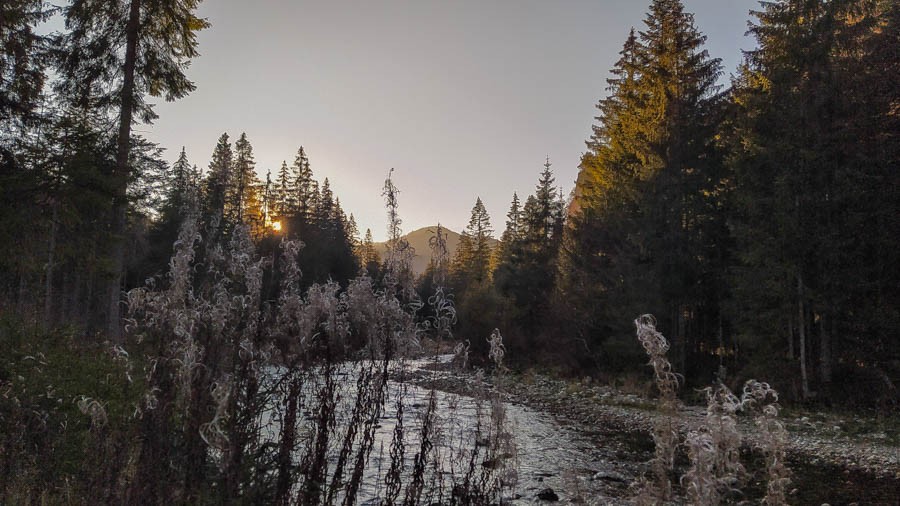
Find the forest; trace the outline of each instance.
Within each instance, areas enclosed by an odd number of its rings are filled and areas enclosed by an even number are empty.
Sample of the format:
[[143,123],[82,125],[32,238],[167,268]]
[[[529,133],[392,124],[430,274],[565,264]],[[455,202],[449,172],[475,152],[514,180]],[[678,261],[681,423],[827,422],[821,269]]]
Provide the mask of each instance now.
[[[783,0],[759,2],[748,30],[755,43],[729,78],[681,0],[654,0],[625,40],[593,112],[594,121],[571,193],[556,180],[550,158],[535,161],[533,194],[513,194],[503,225],[476,197],[468,224],[452,252],[443,226],[435,225],[427,252],[414,252],[402,233],[401,195],[387,166],[382,191],[389,225],[384,252],[344,209],[328,178],[318,178],[302,139],[276,172],[260,173],[248,135],[222,132],[208,160],[182,149],[174,164],[136,128],[156,120],[152,100],[176,101],[196,90],[186,68],[198,55],[198,32],[216,29],[196,14],[200,0],[72,0],[58,7],[37,0],[5,0],[0,8],[0,417],[0,502],[14,504],[146,503],[223,504],[477,504],[505,503],[505,490],[525,473],[511,465],[510,411],[498,392],[538,373],[555,381],[639,387],[660,414],[644,433],[657,448],[650,465],[635,472],[634,485],[610,499],[701,504],[737,503],[738,484],[770,480],[749,497],[767,504],[806,503],[790,493],[777,462],[788,440],[770,439],[746,470],[737,459],[736,411],[754,412],[756,426],[785,439],[777,409],[854,413],[876,420],[895,452],[900,431],[900,4],[891,0]],[[475,428],[456,446],[439,443],[441,409],[458,409],[444,389],[433,387],[412,404],[406,359],[431,353],[490,388],[472,396]],[[707,405],[706,427],[676,446],[670,426],[682,403]],[[431,258],[423,274],[409,266],[413,253]],[[714,464],[702,465],[704,437],[712,438]],[[883,498],[900,491],[896,467]],[[49,32],[50,19],[64,19],[64,29]],[[383,418],[392,418],[391,432],[381,434]]]

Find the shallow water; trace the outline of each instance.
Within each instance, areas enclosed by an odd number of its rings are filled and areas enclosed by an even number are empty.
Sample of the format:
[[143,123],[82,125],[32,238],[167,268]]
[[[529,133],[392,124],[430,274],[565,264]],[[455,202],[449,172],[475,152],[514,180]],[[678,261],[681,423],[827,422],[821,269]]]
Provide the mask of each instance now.
[[[455,485],[462,483],[467,473],[472,473],[474,481],[485,478],[493,491],[490,502],[501,500],[503,504],[524,504],[543,503],[537,496],[542,490],[552,489],[562,503],[621,504],[636,471],[620,458],[627,444],[578,427],[566,426],[550,415],[527,407],[486,397],[481,399],[435,390],[436,407],[430,440],[433,445],[429,452],[420,504],[448,503]],[[374,442],[360,487],[357,504],[378,505],[387,492],[385,477],[391,465],[391,448],[398,422],[396,401],[402,397],[403,463],[403,487],[399,493],[399,501],[403,501],[406,486],[410,483],[416,455],[420,450],[422,424],[428,409],[431,391],[408,383],[391,380],[388,385],[384,409],[375,429]],[[345,423],[350,418],[356,396],[356,379],[362,365],[350,363],[342,365],[336,375],[339,380],[336,408],[336,425],[329,446],[329,475],[336,464]],[[394,366],[395,377],[403,371],[437,375],[447,374],[422,370],[432,359],[399,363]],[[304,406],[307,423],[305,437],[310,441],[315,411],[314,406]],[[278,416],[270,413],[264,425],[276,430]],[[314,399],[315,387],[311,382],[307,391],[306,399]],[[504,421],[497,426],[498,417]]]

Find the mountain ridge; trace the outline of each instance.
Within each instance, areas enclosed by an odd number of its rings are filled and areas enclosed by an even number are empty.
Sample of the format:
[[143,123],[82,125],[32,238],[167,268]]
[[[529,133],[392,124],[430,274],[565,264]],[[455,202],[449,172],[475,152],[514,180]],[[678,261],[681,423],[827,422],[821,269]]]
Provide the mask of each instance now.
[[[417,276],[422,274],[427,269],[431,256],[431,252],[429,241],[435,234],[437,230],[437,225],[419,228],[403,235],[402,238],[406,239],[414,250],[414,255],[412,259],[411,266],[413,271]],[[447,246],[449,258],[452,259],[460,242],[461,234],[452,230],[442,226],[447,238]],[[387,241],[374,243],[375,248],[382,262],[387,249]],[[497,246],[500,242],[491,236],[490,243],[492,248]]]

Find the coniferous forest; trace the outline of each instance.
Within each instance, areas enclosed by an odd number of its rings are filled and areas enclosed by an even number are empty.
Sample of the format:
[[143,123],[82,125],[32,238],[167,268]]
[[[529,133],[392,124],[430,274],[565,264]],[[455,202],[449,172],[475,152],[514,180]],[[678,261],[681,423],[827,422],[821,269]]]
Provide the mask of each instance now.
[[[402,197],[389,166],[382,189],[389,237],[380,252],[370,230],[361,231],[326,177],[316,176],[315,145],[298,146],[276,170],[257,166],[252,138],[241,132],[221,133],[210,153],[171,154],[139,133],[157,119],[152,102],[180,100],[207,83],[190,81],[187,66],[199,57],[198,32],[217,29],[197,14],[199,0],[70,0],[59,7],[36,0],[5,0],[0,7],[0,410],[0,504],[502,504],[556,497],[572,503],[775,504],[888,504],[900,494],[900,73],[900,4],[891,0],[783,0],[758,2],[747,30],[753,41],[738,69],[725,69],[681,0],[650,0],[644,19],[635,19],[594,108],[586,103],[584,115],[595,119],[573,184],[558,179],[549,157],[521,170],[536,175],[531,194],[512,193],[507,215],[490,216],[473,181],[471,217],[452,249],[444,226],[433,227],[426,251],[414,251],[404,235]],[[588,493],[577,483],[529,489],[527,451],[516,445],[512,396],[517,393],[592,426],[604,424],[572,407],[590,403],[653,413],[600,431],[636,433],[648,441],[621,470],[594,472]],[[840,418],[841,434],[813,435],[863,445],[875,439],[886,455],[871,468],[812,463],[816,450],[798,450],[794,434],[818,415]],[[472,401],[473,426],[456,434],[444,423]],[[702,406],[684,434],[674,427],[690,408]],[[426,356],[446,357],[420,370],[405,363]],[[431,259],[423,273],[410,268],[415,254]],[[843,488],[809,490],[838,475]],[[541,385],[556,385],[550,400],[540,398]]]

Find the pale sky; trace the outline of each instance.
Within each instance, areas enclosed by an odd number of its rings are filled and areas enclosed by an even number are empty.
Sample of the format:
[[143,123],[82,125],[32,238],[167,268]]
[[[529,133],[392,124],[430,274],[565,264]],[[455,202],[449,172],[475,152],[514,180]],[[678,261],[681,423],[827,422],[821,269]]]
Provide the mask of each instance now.
[[[377,241],[386,237],[386,220],[380,189],[390,167],[394,168],[404,232],[439,222],[456,231],[464,229],[477,196],[483,198],[498,237],[514,190],[523,198],[532,193],[546,156],[550,157],[557,180],[568,194],[577,175],[577,165],[591,131],[597,101],[606,94],[606,80],[631,26],[641,30],[649,0],[446,0],[370,1],[206,0],[198,13],[213,25],[199,34],[199,52],[187,73],[198,89],[182,101],[157,104],[159,119],[153,126],[138,125],[136,130],[167,149],[166,158],[173,162],[184,145],[190,161],[205,170],[217,138],[226,130],[234,140],[244,131],[252,143],[261,179],[268,169],[275,173],[285,159],[290,165],[300,144],[306,148],[314,174],[321,183],[327,176],[346,213],[355,215],[361,234],[369,227]],[[686,7],[707,39],[708,53],[723,60],[724,83],[740,62],[741,50],[753,46],[745,35],[750,10],[758,7],[756,0],[684,0]]]

